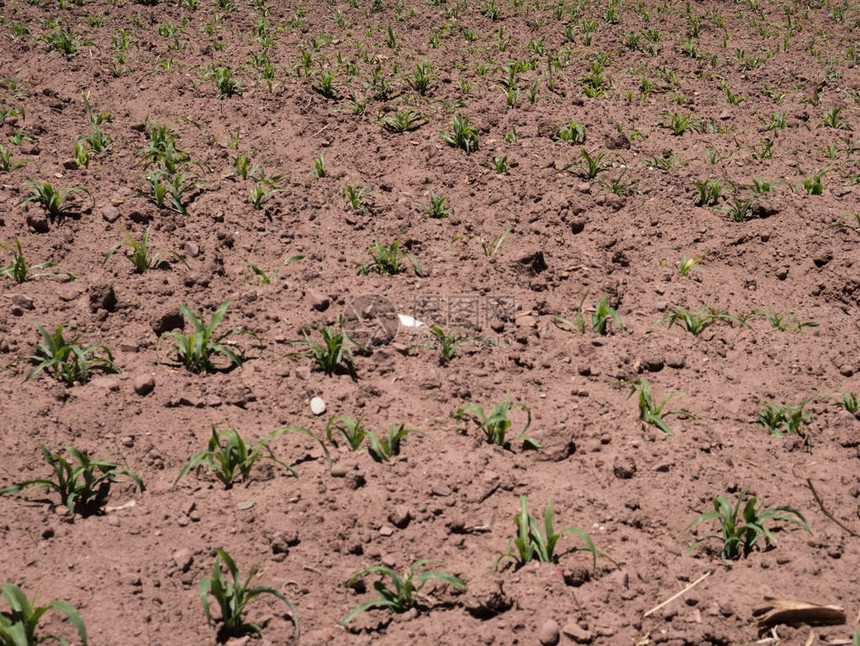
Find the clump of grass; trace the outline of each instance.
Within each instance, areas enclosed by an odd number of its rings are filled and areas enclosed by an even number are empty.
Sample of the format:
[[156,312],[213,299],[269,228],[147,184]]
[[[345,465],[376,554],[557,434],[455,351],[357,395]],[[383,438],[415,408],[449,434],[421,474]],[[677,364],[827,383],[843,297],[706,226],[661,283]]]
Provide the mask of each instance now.
[[469,121],[468,116],[458,113],[453,118],[451,132],[441,131],[440,135],[444,141],[453,147],[462,149],[468,154],[477,151],[479,146],[479,137],[476,129],[469,126]]

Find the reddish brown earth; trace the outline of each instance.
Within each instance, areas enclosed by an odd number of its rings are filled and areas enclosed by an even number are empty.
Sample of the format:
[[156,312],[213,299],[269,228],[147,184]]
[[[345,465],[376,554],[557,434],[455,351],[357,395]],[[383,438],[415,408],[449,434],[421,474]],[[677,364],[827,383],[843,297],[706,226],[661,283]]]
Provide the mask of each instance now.
[[[697,37],[682,3],[644,1],[650,23],[632,0],[619,4],[618,24],[607,23],[605,3],[500,3],[495,21],[481,2],[393,3],[240,3],[229,11],[202,0],[194,11],[173,4],[5,2],[0,5],[2,109],[24,108],[2,122],[2,146],[26,165],[1,172],[0,243],[19,239],[29,263],[52,262],[78,277],[43,277],[21,284],[2,277],[0,404],[0,486],[50,474],[36,443],[110,456],[144,480],[146,492],[115,484],[104,515],[71,516],[54,496],[0,497],[0,581],[15,583],[44,602],[63,598],[80,610],[93,644],[202,644],[216,641],[217,627],[207,625],[196,587],[212,571],[216,547],[229,550],[243,573],[260,566],[254,581],[281,590],[294,604],[304,644],[484,644],[589,643],[605,645],[812,644],[809,627],[781,625],[759,635],[752,612],[768,596],[839,605],[848,617],[843,625],[811,628],[818,643],[848,643],[860,612],[860,421],[830,400],[838,391],[860,393],[860,229],[858,217],[858,7],[836,2],[691,3]],[[355,359],[355,375],[325,376],[308,359],[284,357],[307,324],[332,326],[360,294],[380,294],[407,315],[419,299],[465,295],[514,299],[510,317],[476,323],[498,346],[469,343],[446,365],[432,349],[407,347],[430,339],[425,329]],[[250,482],[227,489],[204,472],[173,482],[191,456],[204,448],[212,430],[233,427],[253,441],[286,424],[306,427],[322,440],[329,415],[362,416],[372,430],[402,422],[427,434],[409,436],[390,464],[327,442],[335,465],[330,469],[318,444],[300,435],[282,436],[271,447],[300,474],[257,463]],[[174,362],[154,330],[183,303],[207,316],[227,298],[233,299],[222,329],[243,327],[257,335],[231,337],[248,359],[238,370],[195,375]],[[776,546],[761,544],[740,561],[721,561],[717,539],[687,554],[694,539],[719,530],[715,522],[687,528],[720,495],[734,501],[747,485],[767,508],[786,504],[802,512],[812,531],[775,521]],[[421,558],[467,582],[466,594],[432,583],[422,591],[420,609],[395,616],[373,609],[343,628],[338,622],[374,593],[345,587],[354,571],[381,563],[402,571]],[[491,567],[509,543],[521,494],[537,517],[551,499],[557,527],[578,526],[619,565],[578,552],[562,553],[555,564]],[[62,324],[111,349],[121,373],[66,387],[15,359],[34,352],[37,323],[52,331]],[[135,196],[146,173],[140,157],[153,122],[174,128],[202,183],[190,192],[187,216]],[[539,450],[494,446],[448,417],[470,401],[488,410],[506,396],[529,407]],[[572,119],[585,127],[588,153],[610,150],[615,165],[597,179],[638,180],[638,193],[621,197],[562,168],[578,158],[582,146],[553,141],[553,130]],[[731,313],[790,313],[819,327],[775,329],[760,315],[747,328],[724,317],[698,336],[660,321],[675,306]],[[714,207],[694,206],[696,180],[731,181],[746,200],[753,177],[780,183],[739,223],[723,205],[735,196],[729,183]],[[375,237],[387,244],[398,235],[425,274],[355,275]],[[658,402],[669,396],[696,419],[668,416],[674,437],[640,421],[628,382],[647,378]],[[151,225],[151,249],[183,253],[189,268],[165,253],[162,264],[140,276],[120,255],[101,262],[126,229],[139,239]],[[815,395],[802,433],[778,438],[754,422],[765,402],[796,404]],[[571,319],[585,292],[586,321],[604,293],[628,330],[581,334],[556,323],[556,314]],[[233,173],[233,160],[241,153],[283,177],[281,188],[260,211],[245,201],[254,183]],[[246,618],[261,623],[268,644],[295,643],[285,605],[266,595],[249,602]],[[30,195],[30,180],[89,190],[68,196],[78,215],[50,220]],[[76,136],[92,133],[82,92],[113,142],[84,168],[72,162]],[[45,47],[55,17],[92,42],[68,58]],[[481,137],[471,155],[442,141],[455,113],[466,114]],[[607,53],[611,90],[593,100],[581,92],[594,53]],[[212,63],[233,67],[243,93],[220,99],[202,69]],[[383,130],[377,118],[410,105],[428,119],[402,135]],[[387,101],[370,97],[363,114],[350,109],[377,66],[394,88]],[[521,72],[519,102],[506,105],[501,67],[534,58],[538,68]],[[702,118],[712,126],[675,136],[659,125],[665,112]],[[372,186],[367,214],[349,209],[340,191],[345,183]],[[410,90],[405,78],[426,58],[436,76],[425,98]],[[419,206],[430,190],[447,198],[451,217],[432,220]],[[275,70],[271,92],[247,59],[266,50]],[[512,229],[491,259],[465,233],[491,238]],[[794,190],[798,182],[827,167],[820,196]],[[257,285],[248,263],[269,271],[298,254],[270,284]],[[645,163],[665,154],[687,162],[671,170],[651,170]],[[652,57],[645,35],[636,50],[624,34],[660,30]],[[111,40],[121,28],[132,42],[123,65]],[[49,612],[43,625],[71,639],[74,630]],[[331,71],[339,98],[325,98],[315,87]],[[681,255],[706,258],[684,277],[675,266]],[[694,588],[644,619],[645,613],[708,573]],[[312,56],[310,78],[294,73],[302,50]],[[835,107],[845,127],[823,127],[821,114]],[[423,309],[419,317],[445,329],[455,322]],[[784,112],[787,128],[767,131],[764,123]],[[175,41],[158,33],[168,20],[181,28]],[[507,154],[509,170],[497,175],[490,159]],[[700,58],[683,55],[679,41],[693,39]],[[557,551],[583,545],[578,536],[565,534]],[[309,408],[316,395],[329,407],[319,418]],[[323,152],[328,177],[309,174]],[[734,157],[711,164],[704,148]],[[550,59],[563,61],[549,90]],[[773,142],[772,158],[760,158],[766,138]],[[654,84],[647,96],[633,70]],[[743,101],[730,105],[721,83]],[[34,140],[9,141],[21,129]],[[151,376],[153,392],[135,392]],[[448,24],[436,48],[430,38]],[[515,431],[526,418],[514,409]]]

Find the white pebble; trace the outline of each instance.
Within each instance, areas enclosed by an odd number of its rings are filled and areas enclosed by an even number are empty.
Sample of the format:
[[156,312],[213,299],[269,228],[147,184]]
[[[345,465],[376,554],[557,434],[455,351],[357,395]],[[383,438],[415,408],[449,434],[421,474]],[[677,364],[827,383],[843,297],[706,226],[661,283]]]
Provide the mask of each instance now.
[[311,410],[314,415],[322,415],[326,410],[326,404],[322,398],[318,397],[314,397],[310,402],[310,406]]

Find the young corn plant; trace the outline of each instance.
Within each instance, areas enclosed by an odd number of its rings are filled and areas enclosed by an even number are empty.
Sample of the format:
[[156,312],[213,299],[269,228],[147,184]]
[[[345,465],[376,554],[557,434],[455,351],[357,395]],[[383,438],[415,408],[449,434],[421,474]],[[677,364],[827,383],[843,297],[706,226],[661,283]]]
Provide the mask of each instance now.
[[[168,352],[168,357],[172,352],[181,364],[192,373],[204,373],[220,370],[228,370],[233,367],[240,367],[245,359],[243,353],[238,353],[223,342],[230,336],[245,334],[257,337],[254,333],[244,329],[236,328],[216,336],[215,331],[224,318],[232,299],[226,299],[213,313],[208,324],[204,324],[202,311],[197,315],[184,304],[180,304],[180,310],[187,321],[193,326],[194,330],[186,336],[176,331],[166,332],[159,337],[159,342],[166,337],[174,339],[174,345]],[[219,367],[213,361],[214,356],[221,354],[229,361],[227,367]]]
[[758,311],[752,312],[750,316],[760,316],[766,319],[772,327],[780,331],[784,331],[788,330],[790,325],[794,331],[802,333],[803,328],[808,327],[817,327],[821,324],[815,321],[801,322],[793,313],[784,314],[775,312]]
[[714,206],[718,204],[723,191],[724,185],[718,181],[709,179],[701,182],[694,182],[693,185],[697,192],[693,201],[694,205],[699,206]]
[[683,252],[679,261],[675,265],[681,275],[686,277],[692,269],[696,269],[698,271],[704,273],[705,270],[698,265],[708,256],[710,252],[708,252],[698,257],[688,258]]
[[256,280],[258,286],[271,284],[279,275],[282,267],[287,265],[304,259],[305,255],[299,255],[286,258],[281,262],[280,266],[275,269],[271,272],[267,274],[263,269],[256,265],[246,261],[252,271],[252,275],[249,278]]
[[58,494],[62,504],[74,514],[85,516],[100,513],[107,501],[111,485],[128,480],[141,492],[146,490],[139,476],[126,470],[119,468],[119,464],[101,458],[95,459],[71,446],[64,446],[62,450],[69,454],[76,464],[59,453],[53,455],[43,444],[38,444],[44,459],[53,470],[53,478],[42,478],[23,481],[0,489],[0,495],[9,494],[19,494],[25,497],[31,492],[46,489]]
[[321,444],[330,465],[330,456],[326,447],[307,429],[300,427],[284,427],[277,429],[256,443],[246,442],[235,428],[228,428],[223,431],[218,432],[213,424],[212,433],[206,450],[201,451],[193,456],[181,471],[174,482],[174,486],[193,469],[197,477],[204,467],[221,482],[227,490],[232,488],[234,482],[240,481],[248,485],[254,464],[259,460],[270,460],[284,468],[294,477],[299,477],[294,468],[276,457],[269,445],[276,438],[288,433],[299,433],[312,438]]
[[[675,307],[672,312],[654,324],[668,322],[667,330],[677,323],[682,326],[690,333],[697,337],[708,328],[719,320],[724,319],[738,323],[747,328],[752,329],[745,321],[731,314],[718,312],[712,308],[707,306],[702,306],[694,313],[682,307]],[[704,315],[705,311],[709,314]]]
[[664,411],[665,405],[674,398],[680,396],[686,396],[686,393],[673,393],[657,405],[650,392],[650,383],[644,379],[639,379],[631,384],[631,390],[627,395],[628,400],[634,393],[638,393],[638,404],[639,416],[642,421],[655,426],[671,437],[674,433],[663,417],[674,414],[686,418],[695,419],[694,415],[688,411],[680,409]]
[[30,273],[32,272],[57,266],[55,263],[46,262],[32,265],[28,264],[23,254],[21,244],[16,236],[14,239],[14,245],[4,244],[0,244],[0,247],[4,248],[12,253],[10,264],[4,267],[0,266],[0,277],[5,276],[11,278],[17,283],[21,284],[34,279],[42,277],[51,277],[63,273],[72,278],[78,277],[70,272],[50,272]]
[[158,266],[158,259],[160,255],[166,253],[173,256],[187,267],[188,265],[183,256],[174,251],[169,250],[156,252],[152,257],[148,256],[149,239],[151,228],[149,225],[140,241],[136,240],[128,231],[123,228],[122,230],[127,239],[116,243],[111,247],[102,263],[103,267],[119,248],[126,245],[131,250],[131,254],[125,256],[132,264],[136,273],[142,274],[151,269]]
[[76,629],[82,646],[87,646],[88,642],[85,624],[77,610],[67,602],[55,600],[50,602],[45,606],[36,606],[36,594],[31,601],[17,585],[3,582],[0,586],[0,591],[10,610],[0,613],[0,642],[5,646],[32,646],[52,640],[60,642],[64,646],[69,645],[66,640],[56,635],[41,635],[37,633],[37,625],[42,616],[50,610],[55,610],[63,614]]
[[374,430],[367,430],[368,449],[373,458],[380,462],[387,462],[394,456],[399,455],[401,444],[403,440],[408,435],[413,433],[421,435],[427,435],[423,431],[405,428],[405,424],[391,424],[386,435],[378,436]]
[[359,449],[366,438],[368,434],[368,430],[364,427],[363,422],[364,418],[362,417],[357,420],[345,415],[333,416],[328,420],[326,430],[326,435],[329,442],[338,445],[333,436],[335,431],[339,432],[350,451],[355,451]]
[[18,205],[33,201],[38,202],[52,220],[76,216],[80,213],[73,207],[69,208],[66,204],[66,198],[75,193],[81,192],[93,197],[88,189],[79,186],[62,189],[56,189],[47,182],[28,182],[32,193],[20,201]]
[[354,609],[341,621],[341,625],[346,625],[362,613],[373,608],[385,609],[393,613],[402,613],[420,605],[417,595],[429,581],[435,581],[452,586],[457,590],[462,591],[466,589],[466,583],[457,577],[447,573],[421,569],[431,561],[427,560],[420,560],[412,565],[402,577],[389,567],[383,566],[368,567],[357,572],[347,581],[347,587],[351,587],[359,580],[370,574],[381,574],[390,578],[393,587],[390,589],[381,581],[374,582],[373,587],[380,596],[362,603]]
[[242,88],[240,83],[235,77],[232,69],[224,66],[211,66],[204,70],[202,76],[204,80],[212,80],[217,91],[217,99],[223,99],[242,94]]
[[380,243],[378,237],[374,240],[374,245],[364,253],[372,258],[372,262],[357,265],[357,275],[363,276],[371,273],[375,273],[390,277],[404,271],[407,261],[411,263],[417,275],[423,277],[423,273],[417,260],[413,254],[400,251],[400,234],[388,247]]
[[[340,332],[328,327],[304,326],[301,330],[303,338],[288,343],[307,347],[305,351],[285,354],[285,357],[295,357],[299,356],[314,359],[315,366],[331,377],[343,368],[350,375],[355,375],[354,357],[351,345],[361,349],[359,345],[353,341],[342,327],[342,319]],[[313,340],[308,333],[309,328],[318,330],[322,337],[322,343]]]
[[[528,496],[520,495],[520,510],[514,517],[517,535],[509,541],[506,551],[495,560],[492,568],[496,570],[503,559],[512,559],[517,569],[533,561],[556,564],[560,555],[572,552],[585,551],[592,555],[592,566],[595,570],[598,556],[609,558],[596,549],[590,535],[583,530],[574,526],[566,527],[556,531],[553,522],[551,500],[546,503],[543,520],[543,532],[537,519],[528,513]],[[556,553],[556,543],[565,534],[576,534],[586,545],[571,548],[560,554]]]
[[561,327],[562,325],[566,328],[581,334],[585,332],[586,326],[584,312],[584,303],[588,295],[590,290],[587,290],[581,300],[578,307],[575,311],[572,320],[559,315],[554,316],[555,323]]
[[779,438],[788,435],[796,434],[807,435],[802,429],[812,421],[811,415],[805,409],[809,402],[815,399],[815,397],[807,397],[797,405],[784,404],[781,406],[773,402],[768,402],[764,404],[755,421],[762,428],[769,430],[771,436]]
[[604,295],[602,299],[596,303],[595,310],[592,314],[592,328],[594,332],[603,336],[608,335],[607,326],[610,319],[614,321],[622,333],[626,333],[627,331],[621,320],[617,311],[608,304],[608,296]]
[[[112,354],[106,346],[98,344],[81,347],[76,343],[83,335],[78,335],[68,342],[63,338],[63,331],[67,326],[62,324],[51,335],[36,322],[37,329],[43,339],[36,344],[35,353],[18,359],[37,364],[24,380],[27,381],[44,371],[48,375],[67,386],[71,386],[75,383],[86,384],[94,371],[112,375],[120,372],[114,363]],[[98,350],[106,356],[89,356]]]
[[[509,396],[506,396],[502,403],[494,406],[488,416],[479,405],[468,404],[460,408],[452,415],[452,419],[456,420],[459,429],[461,422],[471,422],[484,436],[488,443],[493,444],[509,449],[512,442],[522,441],[525,446],[529,446],[536,449],[540,448],[540,443],[533,438],[527,436],[526,433],[531,423],[530,409],[522,403],[510,401]],[[508,432],[513,423],[508,417],[509,413],[515,408],[519,408],[526,412],[527,419],[519,434],[512,438],[508,438]]]
[[[7,172],[23,167],[28,163],[35,163],[31,160],[26,158],[20,158],[14,161],[11,157],[11,152],[7,150],[4,146],[0,145],[0,171]],[[0,112],[0,116],[2,116],[2,112]],[[2,123],[2,119],[0,119],[0,123]]]
[[[300,635],[295,608],[283,593],[272,587],[255,585],[250,587],[251,581],[258,571],[257,567],[252,568],[246,579],[242,582],[238,569],[232,557],[224,549],[216,549],[217,556],[213,568],[211,577],[203,577],[198,584],[199,597],[209,626],[213,623],[209,605],[210,594],[214,598],[219,608],[221,625],[219,629],[219,639],[223,641],[230,637],[235,637],[255,633],[262,636],[262,629],[256,624],[244,621],[242,616],[248,603],[263,594],[270,594],[286,604],[289,609],[289,617],[295,628],[297,640]],[[221,567],[223,561],[232,580],[232,582],[225,577]]]
[[469,121],[468,116],[458,113],[453,118],[451,132],[441,131],[440,135],[447,144],[453,147],[462,149],[468,154],[477,151],[479,146],[479,137],[476,129],[469,126]]
[[361,186],[348,184],[341,187],[341,192],[345,199],[350,209],[354,212],[358,212],[367,213],[370,207],[364,199],[373,191],[370,185]]
[[701,543],[714,539],[722,541],[721,558],[725,560],[736,560],[748,556],[756,546],[762,536],[771,544],[776,546],[777,542],[771,531],[765,524],[774,521],[786,521],[797,525],[812,534],[807,521],[797,509],[789,506],[780,506],[764,510],[764,504],[757,506],[757,496],[750,496],[745,505],[741,508],[749,490],[749,485],[743,489],[734,506],[727,497],[721,496],[713,498],[714,510],[702,514],[689,525],[688,530],[702,521],[717,520],[720,524],[721,533],[710,535],[697,539],[688,550],[688,554],[692,553]]
[[565,126],[556,127],[553,131],[552,136],[553,141],[558,141],[570,143],[574,145],[580,145],[584,143],[586,139],[586,135],[584,127],[572,120]]
[[322,178],[327,177],[328,173],[325,165],[324,154],[322,151],[319,156],[314,159],[314,168],[308,172],[308,175],[311,175],[317,178]]
[[504,240],[511,231],[511,227],[507,226],[501,234],[495,238],[487,240],[478,235],[472,234],[463,234],[455,237],[446,249],[459,240],[464,239],[476,239],[481,245],[485,257],[491,257],[495,256]]
[[428,200],[426,203],[415,201],[413,204],[420,207],[426,212],[429,217],[436,219],[442,219],[450,216],[450,210],[444,205],[448,198],[438,196],[431,189],[428,193]]
[[681,136],[689,131],[698,132],[703,132],[705,128],[704,121],[692,115],[681,115],[677,114],[661,113],[663,120],[656,123],[662,128],[669,129],[672,134],[676,136]]
[[616,154],[605,151],[599,152],[593,155],[583,147],[580,152],[581,161],[572,161],[561,168],[558,173],[573,169],[576,174],[588,181],[593,181],[598,177],[600,173],[607,172],[612,166],[613,160],[620,159]]
[[491,340],[481,336],[469,335],[463,334],[456,329],[452,329],[447,332],[436,326],[430,325],[428,329],[434,337],[432,343],[423,343],[409,346],[409,349],[413,348],[424,347],[438,350],[440,354],[440,360],[443,364],[448,362],[461,355],[458,349],[461,344],[477,341],[487,344],[496,344]]
[[841,395],[841,401],[835,401],[832,405],[843,409],[847,412],[856,415],[860,412],[860,401],[858,401],[858,396],[852,392],[845,392],[839,391],[838,394]]
[[394,111],[393,114],[388,114],[380,119],[380,122],[384,128],[392,132],[401,133],[414,130],[429,120],[427,116],[411,108],[401,111]]

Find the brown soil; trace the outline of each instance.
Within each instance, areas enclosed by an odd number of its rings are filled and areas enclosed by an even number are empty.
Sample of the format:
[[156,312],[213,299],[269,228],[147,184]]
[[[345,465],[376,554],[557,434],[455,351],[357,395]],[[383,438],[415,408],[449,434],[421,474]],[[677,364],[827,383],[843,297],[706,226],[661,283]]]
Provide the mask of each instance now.
[[[77,275],[1,281],[0,356],[4,365],[34,352],[38,324],[111,349],[120,372],[68,387],[18,361],[0,373],[0,486],[50,474],[36,443],[55,451],[66,445],[115,460],[142,477],[146,492],[114,484],[104,514],[70,515],[54,495],[0,496],[0,581],[15,583],[44,602],[64,598],[81,611],[93,644],[205,644],[219,636],[202,611],[196,586],[212,571],[216,547],[228,550],[244,574],[259,565],[254,582],[281,590],[295,606],[303,644],[376,644],[671,644],[809,644],[809,628],[781,626],[760,636],[752,612],[769,595],[842,606],[846,624],[811,628],[822,644],[850,638],[860,607],[860,421],[830,399],[839,391],[860,393],[860,222],[858,218],[858,5],[810,2],[690,3],[652,1],[620,3],[619,23],[606,22],[607,3],[513,3],[462,2],[357,3],[242,3],[228,11],[201,0],[193,11],[176,3],[20,2],[0,1],[2,108],[2,146],[25,165],[1,173],[0,243],[19,239],[29,263],[49,262]],[[253,441],[284,425],[306,426],[321,440],[330,415],[360,417],[376,431],[401,422],[416,430],[389,463],[326,441],[335,465],[330,469],[318,444],[296,433],[273,440],[272,449],[301,476],[267,462],[229,490],[204,472],[173,481],[213,431],[233,427]],[[333,326],[359,295],[378,294],[404,313],[445,329],[457,325],[496,343],[467,342],[449,363],[428,347],[429,332],[402,328],[390,343],[356,355],[354,374],[325,375],[304,358],[285,358],[306,324]],[[687,528],[720,495],[734,502],[747,486],[767,508],[786,504],[802,512],[812,532],[779,520],[746,558],[722,562],[718,539],[687,553],[694,539],[720,530],[714,521]],[[254,332],[228,339],[248,360],[235,370],[196,375],[177,364],[158,334],[181,325],[180,303],[208,316],[227,298],[233,299],[222,327]],[[465,594],[432,582],[421,592],[419,608],[398,616],[375,609],[340,628],[347,613],[375,592],[345,586],[356,570],[383,564],[401,572],[420,559],[467,582]],[[612,559],[592,560],[575,533],[561,536],[557,563],[491,568],[512,537],[521,494],[537,518],[551,499],[556,527],[578,526]],[[179,167],[201,181],[186,193],[187,215],[136,196],[148,171],[141,156],[154,123],[176,129],[176,146],[201,163]],[[497,446],[449,417],[468,402],[489,409],[507,396],[529,407],[536,449]],[[760,315],[741,322],[722,317],[698,336],[660,321],[677,306],[744,316],[753,311],[795,315],[781,331]],[[421,277],[407,259],[399,275],[355,275],[376,237],[386,245],[397,237],[423,270]],[[296,642],[285,605],[264,594],[245,610],[272,645]],[[667,407],[688,410],[696,417],[667,416],[673,437],[640,420],[629,383],[646,378],[657,402],[681,392]],[[120,250],[103,266],[106,253],[128,231],[138,239],[149,226],[151,251],[171,250],[148,272],[136,275]],[[765,403],[798,405],[811,396],[800,432],[775,438],[755,421]],[[243,154],[284,179],[260,210],[246,200],[255,183],[234,173],[233,160]],[[84,167],[74,163],[75,138],[93,133],[81,94],[94,114],[111,114],[100,127],[113,141]],[[72,213],[52,219],[31,195],[30,181],[89,190],[68,195]],[[480,138],[471,155],[442,141],[456,113],[466,115]],[[71,27],[83,43],[73,57],[48,50],[54,18]],[[233,67],[242,92],[222,99],[204,72],[208,65]],[[591,331],[591,311],[605,294],[628,332],[610,321],[605,337]],[[583,149],[613,164],[590,183],[569,167]],[[379,119],[410,107],[427,118],[402,134],[381,128]],[[589,99],[582,80],[605,52],[606,93]],[[695,183],[710,178],[725,185],[715,206],[695,206]],[[508,65],[537,61],[518,73],[519,99],[510,107],[501,86]],[[350,210],[340,190],[343,185],[370,186],[367,212]],[[410,88],[406,80],[425,58],[435,73],[425,97]],[[432,220],[419,205],[431,191],[446,198],[451,217]],[[662,114],[695,115],[702,128],[675,136]],[[583,146],[552,138],[571,119],[585,127]],[[274,68],[271,92],[248,57],[265,52]],[[285,258],[299,256],[267,284],[256,284],[249,262],[270,274]],[[585,291],[585,334],[557,322],[556,314],[572,320]],[[797,183],[826,168],[821,195],[807,195]],[[490,240],[511,229],[492,258],[466,233]],[[376,68],[393,88],[386,99],[367,88]],[[71,639],[73,629],[48,612],[43,626]],[[652,615],[642,615],[705,574],[710,576]],[[732,200],[754,199],[748,218],[733,220]],[[112,40],[122,28],[132,43],[124,63]],[[682,255],[705,258],[684,277],[675,266]],[[618,196],[606,184],[619,177],[637,191]],[[757,177],[776,185],[760,197],[747,187]],[[335,98],[318,91],[325,73],[334,73]],[[653,170],[645,163],[674,156],[681,166]],[[328,404],[325,415],[313,416],[309,401],[318,395]],[[314,159],[323,153],[328,177],[313,177]],[[772,113],[785,113],[786,128],[767,129]],[[516,434],[526,420],[519,408],[510,412]],[[838,124],[822,125],[822,114],[836,107]],[[507,156],[508,172],[495,173],[495,156]],[[310,77],[301,73],[302,52],[311,56]],[[705,148],[725,157],[712,164]]]

